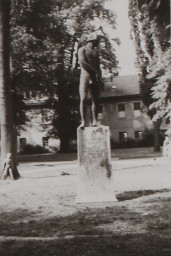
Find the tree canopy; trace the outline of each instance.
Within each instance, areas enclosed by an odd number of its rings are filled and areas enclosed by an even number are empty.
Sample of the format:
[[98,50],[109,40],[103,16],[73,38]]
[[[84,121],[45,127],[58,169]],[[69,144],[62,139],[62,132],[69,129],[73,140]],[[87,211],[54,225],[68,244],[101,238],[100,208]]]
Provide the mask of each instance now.
[[118,63],[115,54],[115,50],[113,46],[113,42],[118,43],[118,39],[110,38],[105,29],[106,25],[115,28],[115,21],[116,17],[113,12],[104,8],[105,0],[78,0],[74,1],[62,0],[32,0],[26,1],[12,0],[11,27],[11,36],[12,42],[11,46],[13,73],[15,88],[16,93],[23,92],[29,90],[39,91],[49,96],[48,106],[55,110],[54,121],[53,120],[54,129],[51,130],[51,136],[58,136],[61,141],[65,140],[69,141],[69,139],[76,135],[76,130],[79,120],[78,101],[79,71],[77,53],[79,47],[85,43],[86,36],[92,32],[97,32],[101,37],[100,49],[101,65],[103,72],[113,76],[118,75],[117,67]]
[[171,73],[170,52],[171,54],[170,42],[170,0],[156,0],[158,1],[150,0],[130,0],[129,5],[129,15],[132,26],[132,38],[135,43],[137,55],[137,65],[139,69],[140,77],[140,87],[142,98],[144,103],[148,109],[148,113],[151,117],[155,121],[165,118],[171,117],[170,94]]

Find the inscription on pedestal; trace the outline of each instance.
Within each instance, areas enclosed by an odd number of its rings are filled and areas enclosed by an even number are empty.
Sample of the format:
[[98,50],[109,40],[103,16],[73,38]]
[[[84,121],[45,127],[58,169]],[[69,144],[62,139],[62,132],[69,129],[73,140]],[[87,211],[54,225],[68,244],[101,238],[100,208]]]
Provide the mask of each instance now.
[[78,145],[78,155],[79,167],[77,199],[77,203],[93,202],[117,201],[114,191],[114,184],[113,180],[111,160],[110,139],[109,128],[106,126],[102,126],[98,127],[85,127],[84,129],[78,128],[78,139],[77,137]]

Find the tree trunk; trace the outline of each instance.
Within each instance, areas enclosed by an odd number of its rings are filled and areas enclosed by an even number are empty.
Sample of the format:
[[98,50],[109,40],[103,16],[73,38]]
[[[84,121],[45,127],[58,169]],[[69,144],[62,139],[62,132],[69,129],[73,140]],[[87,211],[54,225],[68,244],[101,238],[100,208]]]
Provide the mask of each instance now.
[[155,121],[154,123],[153,121],[154,129],[154,151],[156,152],[160,152],[160,129],[161,121]]
[[65,153],[69,152],[69,139],[67,138],[60,138],[60,151],[61,153]]
[[[10,12],[10,0],[0,0],[0,111],[1,133],[1,163],[2,165],[8,153],[12,154],[13,169],[13,173],[14,179],[19,178],[19,174],[16,165],[16,158],[15,160],[16,153],[14,149],[15,139],[15,129],[13,120],[12,107],[12,98],[10,84],[10,70],[9,51],[10,47],[9,46],[9,34],[10,28],[9,30]],[[0,166],[0,177],[2,177],[2,170]]]

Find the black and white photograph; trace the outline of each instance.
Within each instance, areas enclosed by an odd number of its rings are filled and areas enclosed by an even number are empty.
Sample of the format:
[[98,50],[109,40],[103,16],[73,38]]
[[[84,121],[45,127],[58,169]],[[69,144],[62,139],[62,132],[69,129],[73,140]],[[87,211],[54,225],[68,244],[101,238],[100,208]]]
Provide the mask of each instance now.
[[171,37],[170,0],[0,0],[0,256],[171,256]]

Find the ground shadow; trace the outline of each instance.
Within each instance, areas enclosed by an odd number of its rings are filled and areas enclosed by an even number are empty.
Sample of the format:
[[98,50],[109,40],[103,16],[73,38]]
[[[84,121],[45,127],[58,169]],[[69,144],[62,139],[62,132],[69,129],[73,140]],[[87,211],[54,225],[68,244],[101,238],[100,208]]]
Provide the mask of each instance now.
[[46,154],[42,154],[28,155],[19,155],[17,156],[17,160],[19,163],[24,162],[42,162],[40,163],[47,162],[68,161],[72,161],[77,159],[77,154],[75,153],[50,153]]
[[161,189],[163,190],[146,190],[130,191],[122,193],[116,195],[118,201],[122,201],[129,200],[136,198],[143,197],[141,196],[146,196],[154,194],[159,193],[169,192],[171,190],[165,189]]
[[[171,237],[171,218],[170,214],[171,206],[168,204],[169,196],[167,201],[166,198],[159,198],[160,206],[156,209],[153,204],[148,205],[150,211],[148,215],[143,215],[141,212],[130,210],[125,206],[122,205],[97,209],[98,208],[89,208],[79,211],[75,214],[64,217],[57,217],[42,219],[39,212],[31,212],[18,209],[13,213],[0,211],[0,255],[3,256],[62,256],[117,256],[169,256],[171,252],[171,245],[170,241]],[[135,198],[137,193],[131,191],[131,195]],[[125,195],[125,200],[130,196],[128,191]],[[145,193],[154,193],[147,190]]]

